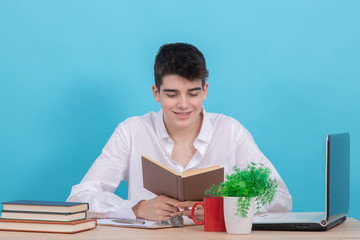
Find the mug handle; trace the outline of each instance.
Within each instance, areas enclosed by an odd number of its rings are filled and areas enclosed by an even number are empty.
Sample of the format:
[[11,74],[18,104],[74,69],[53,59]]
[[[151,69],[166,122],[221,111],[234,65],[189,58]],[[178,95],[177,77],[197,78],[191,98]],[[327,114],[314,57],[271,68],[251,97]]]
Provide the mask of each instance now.
[[193,221],[198,225],[204,225],[205,219],[204,217],[204,220],[202,222],[198,222],[195,217],[194,215],[194,211],[197,205],[199,204],[203,206],[204,208],[204,203],[202,202],[196,202],[193,206],[191,212],[191,216]]

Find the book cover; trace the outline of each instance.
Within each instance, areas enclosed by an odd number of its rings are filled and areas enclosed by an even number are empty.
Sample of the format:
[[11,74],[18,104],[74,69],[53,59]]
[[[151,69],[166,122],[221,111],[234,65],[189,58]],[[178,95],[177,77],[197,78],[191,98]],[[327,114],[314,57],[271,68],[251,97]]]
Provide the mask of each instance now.
[[64,222],[69,221],[73,221],[77,220],[86,219],[87,214],[84,210],[84,212],[72,213],[59,213],[37,212],[29,212],[9,211],[3,210],[1,214],[1,218],[6,219],[30,220],[47,221],[62,221]]
[[145,156],[142,156],[143,184],[144,188],[158,195],[165,195],[180,201],[198,201],[203,200],[205,190],[214,184],[219,184],[224,181],[224,168],[220,166],[216,166],[205,168],[190,170],[179,174],[167,167]]
[[96,219],[83,220],[79,220],[70,222],[38,221],[22,220],[4,219],[0,219],[0,231],[18,231],[37,232],[60,233],[75,233],[96,228],[97,224]]
[[42,212],[63,213],[72,213],[86,211],[89,209],[88,203],[70,202],[43,201],[23,200],[18,200],[16,201],[11,201],[2,203],[3,205],[3,210],[8,211],[12,211],[35,212]]

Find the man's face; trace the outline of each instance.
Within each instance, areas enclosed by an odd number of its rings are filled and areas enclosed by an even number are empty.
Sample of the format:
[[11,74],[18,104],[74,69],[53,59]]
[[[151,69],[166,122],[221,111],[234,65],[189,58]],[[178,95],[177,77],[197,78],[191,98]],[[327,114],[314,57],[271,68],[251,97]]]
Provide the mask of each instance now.
[[153,92],[155,100],[161,104],[164,116],[164,120],[166,127],[175,130],[185,130],[193,128],[196,129],[200,120],[200,113],[202,109],[202,105],[207,96],[208,82],[205,83],[204,87],[202,87],[201,80],[196,81],[192,81],[175,74],[163,76],[163,84],[160,86],[160,92],[154,84],[153,87]]

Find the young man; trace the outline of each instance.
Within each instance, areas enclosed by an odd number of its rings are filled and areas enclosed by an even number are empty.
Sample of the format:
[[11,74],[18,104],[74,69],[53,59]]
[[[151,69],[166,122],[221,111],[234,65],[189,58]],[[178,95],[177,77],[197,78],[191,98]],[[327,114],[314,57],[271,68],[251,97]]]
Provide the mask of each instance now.
[[[68,201],[76,201],[89,202],[90,207],[88,216],[100,218],[141,218],[151,220],[166,220],[182,211],[184,216],[190,216],[190,208],[195,202],[180,202],[165,196],[157,196],[143,188],[142,177],[141,156],[145,155],[178,172],[215,165],[223,165],[226,173],[230,173],[234,165],[243,168],[252,162],[261,163],[269,167],[272,171],[272,177],[276,178],[278,185],[278,190],[275,199],[271,205],[262,207],[261,211],[291,211],[292,205],[291,197],[285,184],[271,163],[258,148],[249,132],[235,119],[219,114],[207,113],[203,107],[203,101],[207,99],[208,85],[206,81],[208,72],[203,54],[194,46],[182,43],[162,45],[156,57],[154,67],[155,83],[152,88],[155,101],[160,102],[162,108],[158,113],[152,112],[142,116],[130,118],[119,124],[100,155],[91,167],[81,182],[73,187]],[[124,179],[128,184],[128,200],[122,199],[113,193]],[[199,208],[196,213],[200,218],[203,214],[203,210]]]

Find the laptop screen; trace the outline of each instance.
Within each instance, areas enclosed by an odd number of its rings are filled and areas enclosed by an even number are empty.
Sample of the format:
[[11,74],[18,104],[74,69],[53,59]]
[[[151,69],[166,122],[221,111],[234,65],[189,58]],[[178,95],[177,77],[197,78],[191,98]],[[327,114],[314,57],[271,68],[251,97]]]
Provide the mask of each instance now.
[[326,207],[326,217],[327,221],[331,221],[334,218],[341,215],[347,215],[349,207],[350,185],[350,137],[349,133],[342,133],[340,134],[334,134],[328,135],[327,142],[327,164],[326,181],[328,181],[326,185],[327,186],[326,193],[327,202]]

